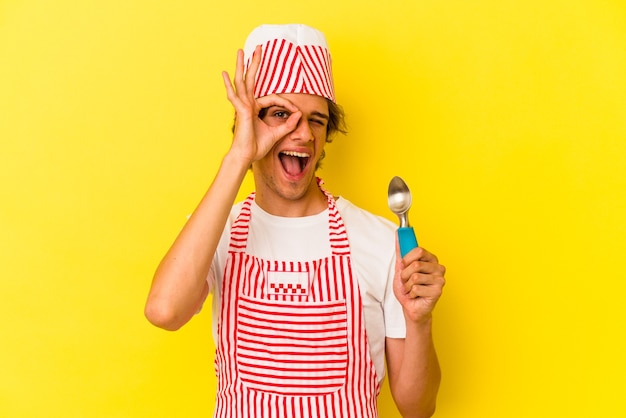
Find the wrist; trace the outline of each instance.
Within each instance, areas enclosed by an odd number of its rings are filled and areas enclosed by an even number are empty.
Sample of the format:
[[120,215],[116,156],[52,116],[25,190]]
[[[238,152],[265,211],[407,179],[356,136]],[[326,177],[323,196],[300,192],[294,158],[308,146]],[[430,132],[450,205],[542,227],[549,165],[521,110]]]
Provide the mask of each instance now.
[[252,162],[249,158],[244,155],[236,150],[236,149],[231,147],[224,157],[222,163],[224,166],[229,167],[233,169],[238,169],[244,171],[244,172],[251,168]]
[[432,330],[432,324],[433,320],[432,313],[419,317],[415,318],[410,316],[409,314],[405,313],[405,318],[407,330],[410,328],[420,333],[426,332],[430,333]]

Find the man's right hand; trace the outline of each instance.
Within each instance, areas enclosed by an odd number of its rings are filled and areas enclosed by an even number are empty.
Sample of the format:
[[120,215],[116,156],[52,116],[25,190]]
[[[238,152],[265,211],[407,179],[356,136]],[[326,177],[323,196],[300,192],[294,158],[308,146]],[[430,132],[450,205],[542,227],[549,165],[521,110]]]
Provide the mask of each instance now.
[[[233,142],[230,151],[237,158],[249,165],[265,156],[280,139],[295,129],[302,114],[298,108],[288,100],[276,94],[270,95],[255,99],[254,94],[255,77],[260,65],[262,52],[261,46],[257,46],[254,52],[250,66],[246,73],[244,66],[244,54],[242,50],[238,50],[235,76],[232,82],[227,72],[222,73],[228,98],[235,110],[235,125]],[[271,106],[279,106],[288,110],[290,114],[285,123],[278,126],[270,126],[258,117],[261,110]]]

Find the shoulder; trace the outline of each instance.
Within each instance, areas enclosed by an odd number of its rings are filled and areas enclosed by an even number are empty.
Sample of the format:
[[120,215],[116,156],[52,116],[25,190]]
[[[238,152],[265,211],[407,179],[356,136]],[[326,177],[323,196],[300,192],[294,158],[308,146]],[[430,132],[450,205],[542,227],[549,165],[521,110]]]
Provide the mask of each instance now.
[[395,257],[395,233],[397,226],[386,218],[372,213],[355,205],[343,197],[337,200],[337,208],[343,219],[345,224],[351,248],[358,256],[362,257],[369,262],[380,262],[387,266],[389,261]]
[[338,210],[345,222],[346,226],[349,230],[353,227],[365,234],[388,235],[393,237],[397,226],[387,219],[379,215],[374,214],[364,209],[357,206],[348,200],[342,197],[341,197],[336,200]]

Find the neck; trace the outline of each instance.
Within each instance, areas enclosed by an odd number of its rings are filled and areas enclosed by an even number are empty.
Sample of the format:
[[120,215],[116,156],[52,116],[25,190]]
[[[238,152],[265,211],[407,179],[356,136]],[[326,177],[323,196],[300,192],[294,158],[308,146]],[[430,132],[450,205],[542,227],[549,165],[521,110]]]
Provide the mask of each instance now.
[[275,216],[290,217],[300,217],[316,215],[327,209],[328,205],[327,198],[314,180],[302,195],[298,196],[286,196],[278,194],[266,187],[257,187],[255,201],[263,210]]

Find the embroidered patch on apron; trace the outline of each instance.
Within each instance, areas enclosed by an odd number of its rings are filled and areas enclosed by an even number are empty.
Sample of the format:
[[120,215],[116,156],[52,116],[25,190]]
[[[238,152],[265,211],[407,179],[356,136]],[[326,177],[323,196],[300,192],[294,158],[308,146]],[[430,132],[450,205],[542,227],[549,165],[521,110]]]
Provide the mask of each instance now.
[[300,272],[278,271],[267,271],[267,293],[271,295],[292,295],[297,296],[308,295],[309,291],[309,275],[307,271]]

